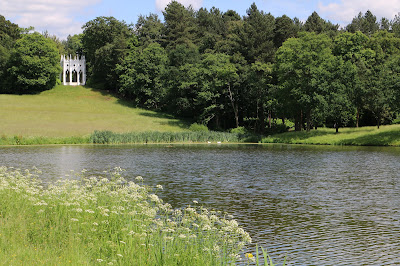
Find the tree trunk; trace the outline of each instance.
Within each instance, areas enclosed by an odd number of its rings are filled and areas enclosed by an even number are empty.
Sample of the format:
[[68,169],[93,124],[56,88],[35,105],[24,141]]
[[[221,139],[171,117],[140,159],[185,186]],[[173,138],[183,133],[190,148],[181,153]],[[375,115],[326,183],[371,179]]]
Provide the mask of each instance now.
[[270,130],[272,128],[271,121],[271,112],[269,109],[268,113],[269,127]]
[[311,111],[310,109],[307,115],[307,132],[310,132],[311,128]]
[[258,132],[260,133],[264,133],[265,129],[265,115],[263,102],[262,101],[260,106],[259,121],[259,128]]
[[302,131],[303,127],[303,112],[301,109],[300,116],[300,131]]
[[356,118],[356,126],[358,129],[359,125],[359,115],[360,111],[358,107],[357,109]]
[[236,127],[239,127],[239,123],[238,110],[238,104],[235,105],[235,104],[232,92],[231,91],[230,84],[228,84],[228,88],[229,96],[231,103],[234,113],[235,117]]

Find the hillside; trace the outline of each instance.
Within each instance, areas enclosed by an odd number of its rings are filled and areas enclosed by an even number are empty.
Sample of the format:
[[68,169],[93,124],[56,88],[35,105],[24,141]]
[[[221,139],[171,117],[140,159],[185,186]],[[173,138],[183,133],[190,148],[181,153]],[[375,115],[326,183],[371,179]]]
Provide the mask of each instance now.
[[26,136],[62,137],[77,136],[84,136],[89,134],[96,130],[110,130],[114,132],[166,131],[183,131],[187,130],[188,125],[185,121],[179,120],[167,115],[130,106],[125,102],[114,97],[107,93],[98,91],[80,86],[73,87],[60,85],[51,90],[35,95],[0,95],[0,135],[7,136],[17,135]]

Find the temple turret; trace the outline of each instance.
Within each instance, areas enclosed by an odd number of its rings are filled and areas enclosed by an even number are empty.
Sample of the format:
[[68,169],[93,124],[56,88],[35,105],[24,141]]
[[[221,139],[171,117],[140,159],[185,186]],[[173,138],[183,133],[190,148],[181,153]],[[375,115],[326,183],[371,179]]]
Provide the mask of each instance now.
[[86,62],[85,57],[84,55],[80,56],[77,54],[73,59],[71,55],[68,56],[70,57],[63,55],[61,55],[61,59],[60,63],[62,68],[62,75],[60,75],[60,79],[61,79],[63,85],[85,85],[86,83]]

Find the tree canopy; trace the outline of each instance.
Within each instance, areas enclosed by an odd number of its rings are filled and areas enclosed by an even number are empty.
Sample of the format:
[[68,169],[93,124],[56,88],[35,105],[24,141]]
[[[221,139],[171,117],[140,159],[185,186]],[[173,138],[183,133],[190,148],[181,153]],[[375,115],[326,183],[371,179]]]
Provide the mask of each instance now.
[[351,23],[342,29],[313,12],[304,23],[297,18],[291,18],[285,15],[276,18],[270,13],[259,9],[253,2],[242,17],[234,10],[221,11],[217,8],[195,10],[172,0],[165,9],[162,18],[155,14],[141,15],[135,24],[128,24],[113,17],[98,17],[83,24],[83,34],[69,35],[64,42],[46,32],[32,34],[0,16],[0,92],[5,93],[30,93],[50,88],[56,83],[59,59],[61,53],[86,55],[87,64],[88,84],[108,90],[137,106],[163,111],[206,125],[211,128],[225,130],[230,128],[241,127],[260,133],[286,129],[282,124],[289,120],[293,122],[296,130],[316,128],[322,126],[335,126],[337,130],[344,126],[380,125],[393,122],[399,113],[400,81],[400,19],[398,14],[391,20],[384,18],[378,19],[370,10],[354,17]]

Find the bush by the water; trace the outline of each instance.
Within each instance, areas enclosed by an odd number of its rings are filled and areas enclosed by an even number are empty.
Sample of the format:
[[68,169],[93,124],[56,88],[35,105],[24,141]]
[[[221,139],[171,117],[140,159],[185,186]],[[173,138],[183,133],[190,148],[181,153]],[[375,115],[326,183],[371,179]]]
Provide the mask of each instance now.
[[244,141],[242,140],[240,134],[223,132],[207,131],[176,132],[142,132],[120,133],[116,133],[109,131],[95,131],[90,138],[92,143],[99,144],[114,144],[137,143],[167,143],[192,142],[196,143],[203,142],[239,142]]
[[190,131],[208,131],[208,127],[206,125],[195,123],[193,123],[189,128]]
[[120,265],[224,265],[233,263],[240,259],[240,251],[252,239],[236,222],[220,212],[208,210],[197,203],[180,209],[172,209],[170,204],[163,202],[155,193],[163,188],[159,185],[153,189],[143,184],[143,178],[139,176],[131,180],[124,179],[121,168],[116,168],[111,172],[105,172],[103,177],[86,175],[83,171],[49,184],[42,183],[38,178],[40,171],[21,171],[12,168],[0,167],[0,261],[6,265],[31,265],[35,264],[52,265],[63,263],[78,265],[92,265],[96,263]]

